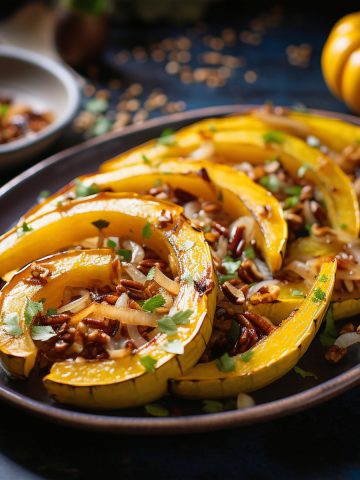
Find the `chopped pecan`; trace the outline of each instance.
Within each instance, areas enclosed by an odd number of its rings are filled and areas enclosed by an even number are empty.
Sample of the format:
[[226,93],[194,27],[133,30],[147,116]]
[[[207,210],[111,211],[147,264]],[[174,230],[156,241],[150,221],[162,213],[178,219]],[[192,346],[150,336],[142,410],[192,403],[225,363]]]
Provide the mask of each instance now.
[[242,314],[242,315],[264,334],[268,335],[273,331],[275,330],[275,327],[269,319],[254,312],[251,312],[247,311]]
[[227,281],[225,282],[224,282],[221,288],[225,296],[233,303],[237,305],[243,305],[245,302],[245,296],[242,290],[237,288],[234,286],[228,281]]
[[251,283],[263,280],[264,278],[262,274],[258,269],[253,261],[249,259],[247,259],[242,262],[238,271],[238,273],[239,277],[245,282],[247,283]]
[[339,363],[345,356],[347,353],[347,349],[345,348],[341,348],[335,345],[331,345],[326,351],[325,355],[325,359],[329,362],[335,364]]
[[253,305],[255,305],[265,303],[271,303],[275,302],[278,298],[280,294],[280,287],[277,285],[270,285],[268,286],[264,286],[262,287],[255,293],[250,297],[249,302]]
[[317,202],[315,200],[311,200],[310,203],[310,207],[311,211],[317,220],[321,223],[325,223],[327,219],[327,213],[325,209]]
[[229,244],[229,248],[233,254],[237,257],[239,257],[243,251],[245,247],[245,241],[243,237],[244,235],[245,228],[243,225],[239,225],[236,229],[234,235]]

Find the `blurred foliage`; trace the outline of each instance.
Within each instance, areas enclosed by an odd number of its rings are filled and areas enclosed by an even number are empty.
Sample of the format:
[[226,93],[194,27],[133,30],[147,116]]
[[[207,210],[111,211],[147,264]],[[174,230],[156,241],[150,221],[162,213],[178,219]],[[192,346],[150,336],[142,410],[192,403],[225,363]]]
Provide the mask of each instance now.
[[95,16],[104,14],[107,10],[109,6],[109,0],[60,0],[59,2],[61,6],[69,10],[73,10],[91,15],[95,15]]

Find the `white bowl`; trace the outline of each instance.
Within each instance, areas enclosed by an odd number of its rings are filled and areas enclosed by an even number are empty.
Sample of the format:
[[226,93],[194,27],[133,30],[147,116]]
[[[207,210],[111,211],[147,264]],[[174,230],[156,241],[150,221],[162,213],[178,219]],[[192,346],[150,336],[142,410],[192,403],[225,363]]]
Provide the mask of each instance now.
[[9,46],[0,46],[0,92],[5,94],[12,98],[30,106],[44,108],[54,114],[55,119],[49,126],[34,135],[5,144],[0,144],[0,170],[25,163],[38,155],[60,136],[65,127],[72,121],[78,109],[80,100],[80,87],[70,70],[61,64],[44,56],[25,49]]

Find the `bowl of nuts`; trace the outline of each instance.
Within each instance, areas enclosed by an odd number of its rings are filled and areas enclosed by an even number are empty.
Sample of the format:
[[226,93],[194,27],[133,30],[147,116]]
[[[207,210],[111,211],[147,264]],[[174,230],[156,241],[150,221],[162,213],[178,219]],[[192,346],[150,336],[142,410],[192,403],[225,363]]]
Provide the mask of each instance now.
[[70,123],[74,117],[78,108],[80,99],[80,89],[76,79],[67,67],[51,59],[31,51],[10,46],[0,46],[0,169],[25,163],[38,155],[60,136],[63,131]]

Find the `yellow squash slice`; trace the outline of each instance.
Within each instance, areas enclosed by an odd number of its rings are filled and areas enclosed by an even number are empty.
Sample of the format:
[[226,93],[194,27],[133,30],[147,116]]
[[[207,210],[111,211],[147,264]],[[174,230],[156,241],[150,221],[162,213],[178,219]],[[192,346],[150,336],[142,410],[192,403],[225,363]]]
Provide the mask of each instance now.
[[183,375],[172,381],[172,392],[180,396],[188,398],[220,398],[234,396],[241,392],[249,392],[262,388],[284,375],[295,366],[298,361],[308,348],[318,329],[324,316],[332,294],[336,269],[336,261],[326,263],[322,266],[319,276],[307,296],[300,305],[271,335],[254,346],[245,357],[241,355],[233,357],[235,361],[234,370],[225,372],[219,370],[215,361],[198,365]]

